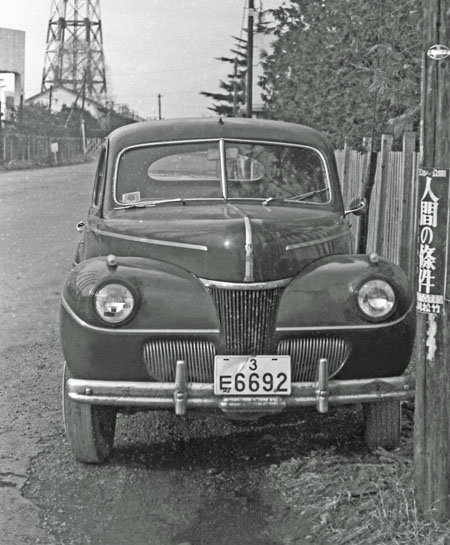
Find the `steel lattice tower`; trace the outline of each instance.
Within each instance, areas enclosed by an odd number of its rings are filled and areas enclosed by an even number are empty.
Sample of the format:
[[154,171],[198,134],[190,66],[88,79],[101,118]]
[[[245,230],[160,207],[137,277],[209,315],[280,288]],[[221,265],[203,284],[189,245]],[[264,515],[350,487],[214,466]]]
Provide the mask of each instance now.
[[74,91],[80,96],[94,100],[102,104],[106,104],[107,91],[99,0],[52,0],[51,14],[48,27],[45,60],[42,81],[42,92],[61,85]]

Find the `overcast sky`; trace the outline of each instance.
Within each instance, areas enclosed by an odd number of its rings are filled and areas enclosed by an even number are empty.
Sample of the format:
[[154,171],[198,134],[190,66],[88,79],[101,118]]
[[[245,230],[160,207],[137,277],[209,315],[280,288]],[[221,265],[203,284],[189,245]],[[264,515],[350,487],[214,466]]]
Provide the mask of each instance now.
[[[100,0],[103,35],[103,44],[108,76],[109,98],[118,103],[124,103],[144,117],[157,117],[157,94],[162,94],[162,113],[164,118],[210,115],[211,100],[199,95],[200,91],[217,91],[219,80],[225,78],[231,67],[214,59],[227,54],[234,45],[233,36],[239,36],[243,25],[244,9],[248,4],[248,0],[127,0]],[[53,0],[0,0],[0,27],[26,31],[26,55],[25,98],[39,92],[44,62],[47,29]],[[280,6],[284,0],[263,0],[264,9]],[[255,0],[255,6],[259,6],[260,0]],[[11,85],[7,77],[4,83]]]

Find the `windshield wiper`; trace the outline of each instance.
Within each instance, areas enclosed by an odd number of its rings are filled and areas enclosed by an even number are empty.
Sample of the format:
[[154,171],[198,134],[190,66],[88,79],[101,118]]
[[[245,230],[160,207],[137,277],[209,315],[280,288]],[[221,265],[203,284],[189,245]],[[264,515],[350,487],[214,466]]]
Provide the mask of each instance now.
[[274,197],[270,197],[266,199],[261,203],[264,207],[272,202],[300,202],[308,199],[316,195],[328,190],[328,188],[324,188],[312,191],[302,194],[288,198]]
[[185,205],[185,200],[182,198],[176,198],[174,199],[168,199],[153,201],[134,203],[117,207],[114,208],[115,210],[128,209],[144,208],[151,207],[155,206],[159,204],[172,203],[179,202]]

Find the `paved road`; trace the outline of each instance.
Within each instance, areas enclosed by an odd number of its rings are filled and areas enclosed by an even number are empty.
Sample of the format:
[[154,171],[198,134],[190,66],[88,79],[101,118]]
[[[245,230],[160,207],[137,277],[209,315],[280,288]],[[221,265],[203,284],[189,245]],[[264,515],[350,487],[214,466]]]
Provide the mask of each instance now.
[[289,416],[255,425],[236,425],[211,416],[193,415],[178,419],[171,412],[139,413],[119,417],[115,452],[109,465],[98,467],[84,466],[73,461],[64,434],[60,411],[62,357],[58,335],[58,313],[60,292],[78,240],[75,223],[84,218],[88,205],[95,164],[0,174],[0,309],[2,320],[0,331],[0,495],[0,544],[5,545],[117,545],[230,544],[275,545],[302,542],[311,530],[310,523],[291,513],[281,493],[279,463],[316,448],[336,448],[353,441],[361,449],[357,423],[348,425],[352,415],[333,414],[324,420],[315,415]]

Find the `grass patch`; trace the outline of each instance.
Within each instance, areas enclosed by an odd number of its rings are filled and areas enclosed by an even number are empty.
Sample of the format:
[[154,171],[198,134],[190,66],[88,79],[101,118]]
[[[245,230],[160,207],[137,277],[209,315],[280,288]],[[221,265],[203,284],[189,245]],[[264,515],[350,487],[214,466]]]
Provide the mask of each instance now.
[[266,471],[267,484],[279,496],[279,512],[277,518],[282,520],[280,536],[285,544],[319,543],[323,545],[450,545],[450,521],[444,524],[433,521],[419,520],[415,504],[413,484],[413,447],[411,425],[404,433],[401,447],[392,453],[380,448],[374,453],[341,454],[335,448],[319,450],[270,466]]

